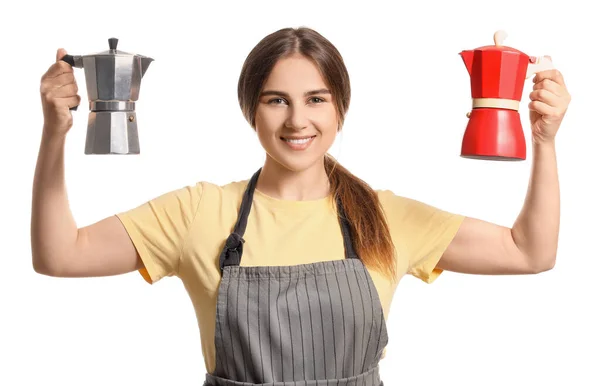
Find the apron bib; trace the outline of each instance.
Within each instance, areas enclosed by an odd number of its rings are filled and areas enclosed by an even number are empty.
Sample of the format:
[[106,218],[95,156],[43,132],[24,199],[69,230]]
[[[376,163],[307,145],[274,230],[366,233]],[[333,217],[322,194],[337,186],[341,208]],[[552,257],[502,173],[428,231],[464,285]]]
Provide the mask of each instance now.
[[379,375],[379,362],[388,339],[383,310],[375,287],[369,273],[353,248],[350,228],[339,201],[337,206],[344,243],[345,259],[289,266],[240,266],[243,249],[245,231],[256,185],[261,168],[252,177],[245,191],[235,227],[226,242],[219,260],[222,277],[218,292],[215,329],[216,367],[213,373],[206,375],[205,386],[249,386],[253,385],[274,386],[379,386],[383,385]]

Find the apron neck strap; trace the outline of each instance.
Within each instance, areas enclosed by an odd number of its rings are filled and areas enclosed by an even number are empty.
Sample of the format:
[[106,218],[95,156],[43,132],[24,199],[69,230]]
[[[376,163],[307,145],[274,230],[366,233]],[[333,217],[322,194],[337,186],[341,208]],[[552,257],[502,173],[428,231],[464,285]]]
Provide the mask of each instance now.
[[336,200],[338,215],[339,222],[341,227],[344,245],[345,253],[345,258],[353,258],[358,259],[359,257],[354,248],[353,243],[353,235],[351,226],[349,220],[348,220],[342,204],[340,199],[338,197]]
[[247,225],[248,219],[252,204],[254,194],[258,179],[261,172],[262,168],[255,172],[250,180],[245,190],[239,212],[237,220],[233,232],[243,237]]
[[[259,176],[263,168],[260,168],[250,179],[243,196],[239,211],[238,217],[233,231],[227,239],[219,260],[221,272],[225,266],[235,265],[236,266],[240,264],[243,251],[243,245],[245,241],[243,238],[246,228],[255,190]],[[345,258],[359,258],[353,246],[353,240],[351,227],[344,210],[340,199],[336,198],[336,205],[343,238],[345,253]]]

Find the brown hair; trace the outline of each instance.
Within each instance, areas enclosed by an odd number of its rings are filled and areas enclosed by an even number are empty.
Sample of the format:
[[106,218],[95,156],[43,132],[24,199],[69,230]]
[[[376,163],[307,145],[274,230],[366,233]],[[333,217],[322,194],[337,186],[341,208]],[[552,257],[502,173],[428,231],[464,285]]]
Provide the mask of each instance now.
[[[276,62],[284,57],[299,53],[313,61],[320,71],[330,89],[335,102],[340,130],[349,107],[351,93],[349,76],[341,55],[332,43],[317,32],[307,27],[285,28],[270,34],[261,40],[249,54],[243,65],[238,84],[238,100],[244,116],[255,130],[255,115],[261,90]],[[396,277],[395,251],[385,216],[376,192],[365,182],[355,176],[342,166],[330,155],[326,153],[324,166],[329,176],[334,198],[339,198],[351,226],[355,250],[366,265],[379,271],[391,278]]]

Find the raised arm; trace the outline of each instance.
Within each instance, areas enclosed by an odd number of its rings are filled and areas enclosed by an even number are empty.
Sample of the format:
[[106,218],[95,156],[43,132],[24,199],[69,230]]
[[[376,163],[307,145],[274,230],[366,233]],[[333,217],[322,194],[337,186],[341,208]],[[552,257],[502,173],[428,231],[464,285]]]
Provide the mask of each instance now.
[[474,218],[466,218],[436,267],[450,271],[477,274],[524,274],[537,273],[549,270],[554,267],[558,244],[560,212],[560,199],[555,144],[555,136],[566,112],[571,99],[564,82],[562,74],[557,69],[537,73],[533,80],[535,84],[529,96],[531,100],[529,104],[533,149],[532,169],[527,193],[522,210],[511,228],[498,225]]
[[142,267],[141,261],[125,229],[117,217],[113,216],[82,229],[78,229],[72,215],[69,205],[65,184],[64,161],[64,146],[67,133],[72,125],[72,119],[69,108],[80,103],[72,68],[66,63],[59,60],[66,52],[60,49],[57,53],[57,60],[42,77],[40,90],[44,115],[44,125],[33,184],[31,223],[31,239],[32,263],[35,271],[45,275],[66,277],[105,276],[129,272]]

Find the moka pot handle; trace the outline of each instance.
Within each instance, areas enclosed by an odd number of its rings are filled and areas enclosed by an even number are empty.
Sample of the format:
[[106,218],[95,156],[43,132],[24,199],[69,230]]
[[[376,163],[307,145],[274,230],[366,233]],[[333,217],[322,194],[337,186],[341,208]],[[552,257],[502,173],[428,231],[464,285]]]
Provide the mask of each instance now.
[[[73,67],[75,67],[75,61],[74,56],[68,54],[61,58],[61,60],[66,62]],[[70,107],[70,110],[73,111],[77,111],[78,106],[73,106],[75,107]]]
[[530,56],[527,70],[526,75],[526,79],[528,79],[532,76],[537,73],[555,68],[549,55],[539,57]]

